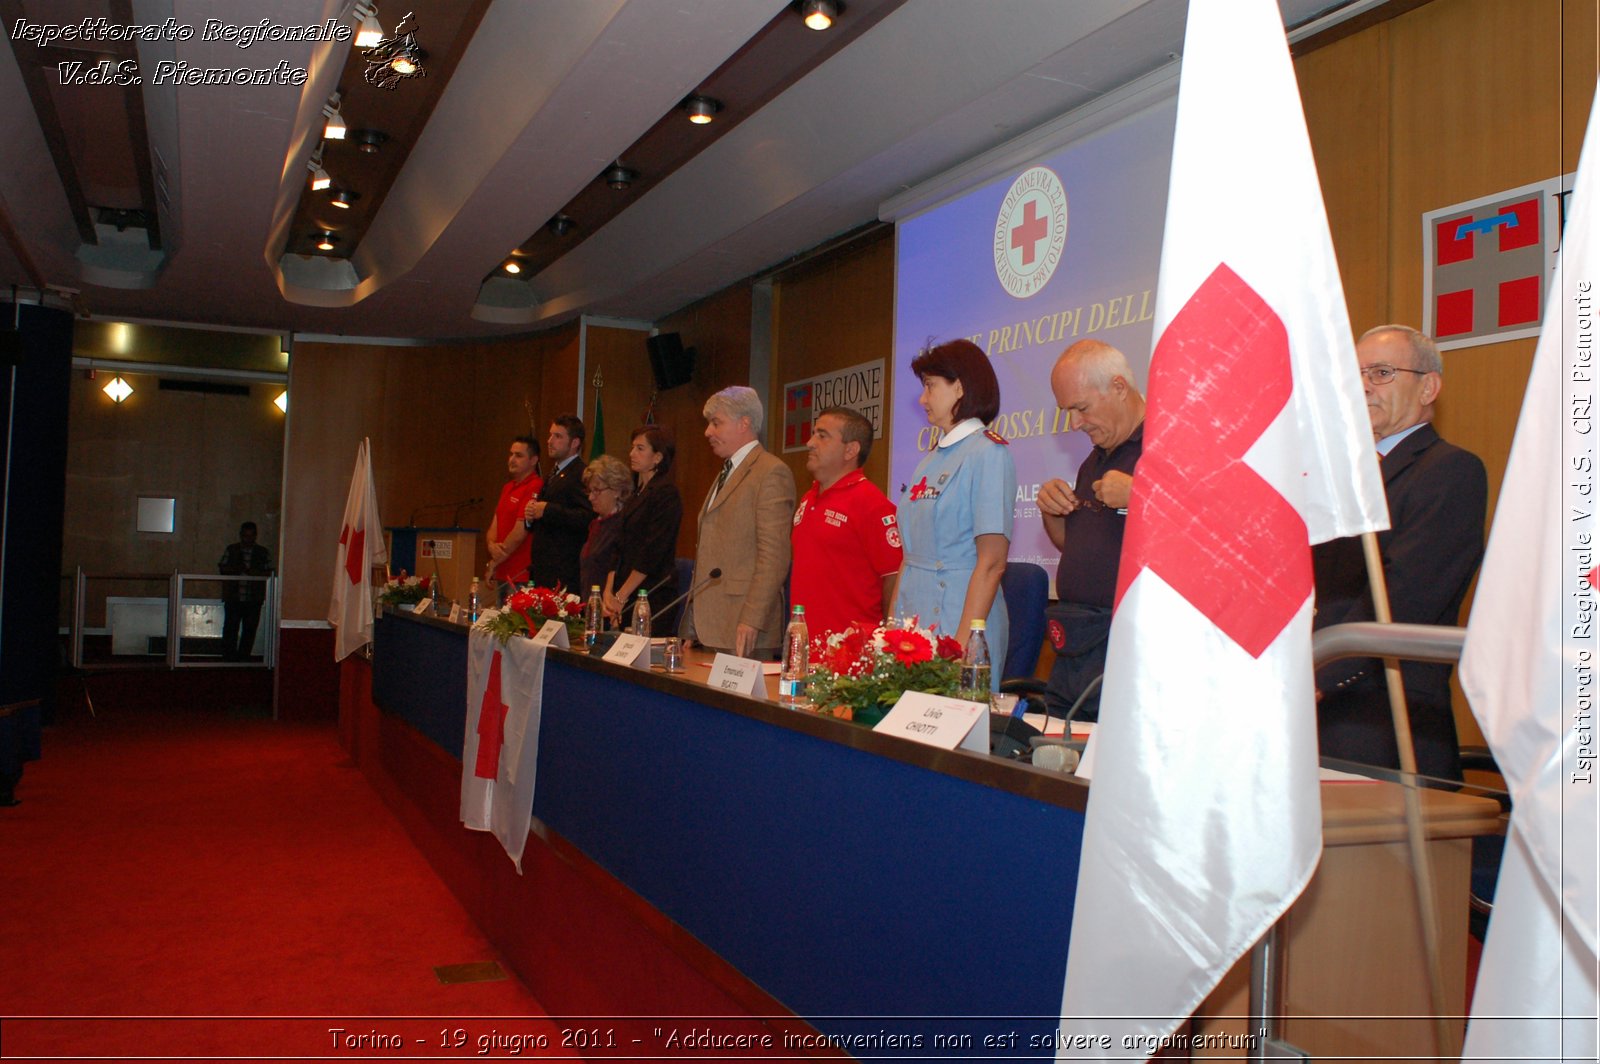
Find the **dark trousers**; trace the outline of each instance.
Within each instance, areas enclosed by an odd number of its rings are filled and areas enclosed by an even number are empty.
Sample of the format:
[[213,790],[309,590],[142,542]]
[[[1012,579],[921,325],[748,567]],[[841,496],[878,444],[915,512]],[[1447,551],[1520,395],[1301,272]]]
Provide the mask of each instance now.
[[[1104,672],[1112,610],[1105,607],[1061,602],[1046,608],[1047,634],[1056,654],[1044,698],[1049,714],[1065,717],[1075,703]],[[1097,686],[1082,702],[1073,719],[1093,722],[1098,720],[1100,691]]]
[[262,602],[224,602],[223,655],[225,660],[236,661],[246,660],[251,656],[258,628]]
[[[1320,753],[1325,756],[1398,770],[1399,758],[1386,684],[1381,681],[1381,675],[1364,677],[1348,687],[1327,692],[1317,706]],[[1459,746],[1453,712],[1448,698],[1428,697],[1417,691],[1405,692],[1418,771],[1423,775],[1454,780],[1462,779]]]

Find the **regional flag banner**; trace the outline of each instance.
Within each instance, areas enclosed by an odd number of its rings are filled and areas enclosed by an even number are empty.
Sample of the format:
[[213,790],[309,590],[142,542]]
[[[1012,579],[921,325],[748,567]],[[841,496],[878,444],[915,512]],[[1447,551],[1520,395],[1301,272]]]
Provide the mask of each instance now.
[[1106,1058],[1160,1045],[1299,895],[1320,859],[1321,819],[1311,646],[1313,591],[1310,543],[1387,526],[1387,512],[1340,282],[1283,28],[1273,0],[1192,0],[1189,10],[1155,319],[1144,451],[1134,479],[1109,649],[1062,1008],[1062,1033],[1103,1045]]
[[465,827],[494,833],[521,874],[521,860],[531,822],[538,756],[545,646],[523,638],[515,638],[502,645],[496,637],[476,627],[470,630],[466,719],[463,748],[460,814]]
[[372,641],[375,611],[371,574],[372,567],[387,561],[371,465],[369,438],[364,438],[359,447],[343,517],[336,553],[329,621],[336,629],[335,660],[339,661]]
[[1513,808],[1463,1052],[1463,1060],[1595,1061],[1597,1050],[1597,834],[1595,770],[1596,612],[1595,488],[1600,454],[1590,418],[1596,392],[1594,347],[1597,269],[1600,263],[1600,158],[1595,157],[1600,106],[1597,95],[1532,369],[1471,614],[1460,673],[1462,685],[1508,786]]

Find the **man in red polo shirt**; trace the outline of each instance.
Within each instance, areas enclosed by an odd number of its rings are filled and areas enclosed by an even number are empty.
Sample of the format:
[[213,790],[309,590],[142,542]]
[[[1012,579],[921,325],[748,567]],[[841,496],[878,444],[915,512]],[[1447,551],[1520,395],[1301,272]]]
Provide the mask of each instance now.
[[817,415],[807,447],[807,467],[816,481],[801,499],[793,519],[791,603],[805,606],[809,629],[814,637],[838,631],[857,621],[875,625],[883,621],[889,591],[902,562],[903,551],[895,507],[861,470],[873,442],[873,426],[867,418],[848,407],[830,407]]
[[518,436],[511,442],[508,455],[508,471],[511,481],[504,486],[498,502],[494,519],[486,535],[489,554],[494,565],[491,575],[495,583],[514,583],[526,580],[530,557],[531,542],[524,527],[524,515],[529,503],[537,497],[544,484],[538,472],[538,449],[531,436]]

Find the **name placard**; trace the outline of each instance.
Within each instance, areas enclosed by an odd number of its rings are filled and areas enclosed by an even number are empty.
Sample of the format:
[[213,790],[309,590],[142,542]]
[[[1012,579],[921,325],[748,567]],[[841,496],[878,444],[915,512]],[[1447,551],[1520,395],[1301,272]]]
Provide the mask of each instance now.
[[714,688],[736,692],[756,698],[765,698],[766,694],[763,670],[761,662],[751,659],[740,658],[734,655],[719,652],[714,657],[707,685]]
[[533,643],[565,649],[570,649],[569,632],[566,624],[558,620],[547,620],[536,634],[532,638]]
[[614,644],[603,654],[603,660],[622,665],[645,669],[650,668],[650,639],[646,636],[626,634],[618,636]]
[[988,704],[907,690],[873,730],[947,750],[958,747],[988,753]]
[[412,610],[413,613],[419,615],[425,615],[431,612],[433,601],[431,597],[426,597],[415,604]]
[[453,624],[458,624],[465,623],[464,615],[459,603],[451,605],[450,611],[448,617],[449,622]]

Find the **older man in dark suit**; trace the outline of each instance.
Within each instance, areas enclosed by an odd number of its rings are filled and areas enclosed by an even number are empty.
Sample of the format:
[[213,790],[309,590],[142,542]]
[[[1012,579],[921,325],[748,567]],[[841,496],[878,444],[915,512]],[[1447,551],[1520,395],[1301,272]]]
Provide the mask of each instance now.
[[524,526],[532,541],[529,564],[530,579],[539,587],[559,586],[582,595],[579,577],[579,559],[594,513],[583,482],[585,462],[579,457],[586,433],[583,422],[575,415],[567,414],[554,419],[549,428],[546,446],[555,464],[538,497],[529,502],[524,512]]
[[[714,394],[705,404],[706,436],[723,467],[699,512],[694,588],[698,588],[688,605],[684,623],[684,636],[713,650],[731,651],[742,657],[774,658],[784,633],[783,587],[791,561],[790,529],[796,502],[796,483],[788,465],[763,449],[759,441],[764,411],[755,390],[737,385]],[[713,569],[721,569],[721,576],[701,586]]]
[[[1377,533],[1394,621],[1442,625],[1457,625],[1463,599],[1483,556],[1488,484],[1483,463],[1474,455],[1443,440],[1430,424],[1442,385],[1442,361],[1433,342],[1414,328],[1385,324],[1365,333],[1356,346],[1390,511],[1390,530]],[[1320,745],[1323,755],[1390,767],[1399,765],[1382,662],[1375,659],[1354,659],[1334,663],[1317,671]],[[1459,780],[1461,772],[1447,665],[1406,662],[1401,669],[1420,773]],[[1354,538],[1331,541],[1314,549],[1317,604],[1315,627],[1376,619],[1360,542]]]

